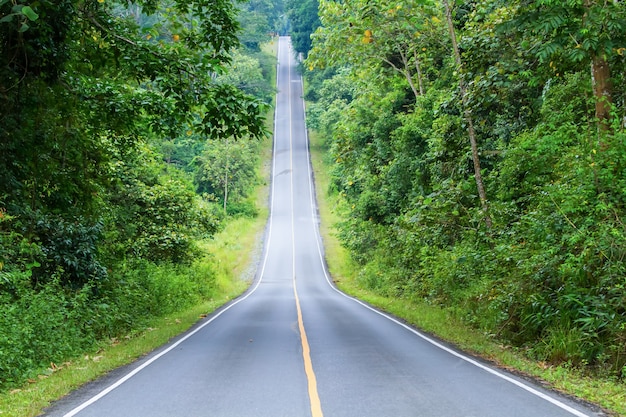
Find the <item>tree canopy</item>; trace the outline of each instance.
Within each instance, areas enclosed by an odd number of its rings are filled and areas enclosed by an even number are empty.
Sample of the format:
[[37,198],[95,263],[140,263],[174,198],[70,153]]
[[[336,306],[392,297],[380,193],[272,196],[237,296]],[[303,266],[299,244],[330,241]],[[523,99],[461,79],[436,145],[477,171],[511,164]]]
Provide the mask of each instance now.
[[108,1],[72,2],[55,2],[41,1],[20,9],[11,2],[3,2],[0,29],[2,56],[0,71],[3,111],[0,132],[2,159],[0,167],[0,200],[7,209],[18,210],[15,206],[27,201],[29,210],[84,209],[94,204],[99,190],[109,178],[106,172],[113,148],[124,153],[138,140],[152,135],[171,136],[190,130],[210,138],[229,137],[261,137],[264,131],[260,102],[232,85],[214,82],[215,75],[223,72],[230,61],[230,52],[238,43],[237,32],[239,25],[230,1],[175,2],[167,5],[152,1],[140,2],[127,6]]
[[311,35],[320,24],[318,16],[318,0],[287,0],[286,4],[290,25],[290,29],[289,33],[291,38],[292,45],[295,51],[306,56],[311,48]]

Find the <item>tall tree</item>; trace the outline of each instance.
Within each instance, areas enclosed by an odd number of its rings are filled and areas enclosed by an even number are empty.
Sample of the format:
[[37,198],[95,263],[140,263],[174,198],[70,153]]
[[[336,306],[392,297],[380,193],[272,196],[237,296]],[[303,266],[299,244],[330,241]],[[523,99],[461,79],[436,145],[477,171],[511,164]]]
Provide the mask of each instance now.
[[242,44],[251,50],[258,51],[261,43],[269,41],[272,33],[277,32],[280,25],[281,16],[284,12],[284,7],[283,0],[250,0],[245,2],[241,2],[238,17],[242,30],[239,35]]
[[234,141],[226,139],[221,141],[210,143],[197,161],[198,168],[195,175],[195,181],[199,192],[208,194],[221,203],[225,213],[231,203],[241,202],[246,196],[257,177],[255,169],[257,157],[256,152],[257,148],[253,142]]
[[451,8],[448,0],[442,0],[445,10],[445,14],[449,32],[456,67],[459,74],[458,79],[464,118],[467,124],[467,129],[469,137],[476,185],[480,202],[484,215],[484,220],[486,225],[489,230],[492,226],[492,221],[489,209],[484,183],[482,176],[478,147],[470,103],[469,100],[467,86],[463,77],[463,63],[458,44]]
[[[144,13],[156,16],[156,23],[148,27],[139,26],[136,16],[106,2],[46,1],[33,3],[25,18],[12,12],[11,1],[1,5],[0,40],[2,47],[0,66],[0,88],[3,111],[0,132],[2,194],[11,195],[20,190],[31,189],[29,198],[37,200],[56,193],[35,183],[49,179],[45,166],[58,173],[82,163],[89,171],[97,152],[106,154],[105,146],[100,143],[98,134],[108,132],[120,136],[137,137],[142,130],[141,123],[146,123],[152,131],[172,136],[182,129],[192,128],[210,137],[264,135],[260,103],[233,86],[213,82],[213,74],[223,71],[230,58],[230,50],[238,44],[236,33],[238,27],[232,3],[225,1],[207,1],[191,2],[177,1],[168,9],[153,1],[138,2]],[[36,161],[39,147],[49,147],[48,159]],[[23,143],[32,143],[34,147],[25,149]],[[74,179],[81,183],[82,175]],[[58,181],[55,187],[68,181]],[[84,149],[83,156],[75,154]]]

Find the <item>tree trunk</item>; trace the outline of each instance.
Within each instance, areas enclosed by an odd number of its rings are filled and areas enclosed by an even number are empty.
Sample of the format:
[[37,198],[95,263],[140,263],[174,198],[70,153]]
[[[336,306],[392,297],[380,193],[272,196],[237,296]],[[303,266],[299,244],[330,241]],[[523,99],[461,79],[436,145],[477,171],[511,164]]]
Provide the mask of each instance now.
[[612,86],[610,78],[610,67],[605,57],[601,55],[594,55],[592,58],[591,68],[593,91],[595,99],[595,114],[598,124],[599,131],[606,131],[610,129],[611,118],[612,94]]
[[[595,114],[598,125],[598,132],[604,132],[610,130],[611,120],[612,94],[612,87],[610,77],[610,65],[602,51],[593,51],[591,58],[591,69],[592,85],[595,102]],[[584,4],[585,12],[583,18],[584,23],[593,7],[600,7],[598,0],[585,0]],[[606,1],[604,5],[606,8]]]
[[414,58],[416,70],[417,72],[420,95],[424,95],[423,77],[422,75],[420,61],[417,55],[417,53],[414,53]]
[[228,189],[228,172],[226,172],[225,177],[224,193],[223,200],[224,198],[223,205],[223,210],[226,215],[227,211],[227,207]]
[[[482,176],[478,149],[471,111],[468,100],[467,89],[461,73],[459,76],[459,85],[461,96],[464,118],[468,127],[468,133],[470,141],[474,172],[475,179],[482,210],[483,210],[485,223],[488,229],[492,229],[492,220],[489,213],[489,208]],[[452,12],[448,0],[442,0],[445,7],[447,23],[452,43],[455,61],[457,68],[460,74],[462,67],[462,62],[455,31],[452,18]]]
[[418,91],[415,85],[409,66],[408,57],[403,51],[399,50],[400,55],[402,60],[402,69],[396,65],[391,61],[385,58],[382,58],[383,62],[387,63],[393,69],[404,76],[408,83],[416,99],[424,93],[421,90],[421,84],[420,87],[420,91]]

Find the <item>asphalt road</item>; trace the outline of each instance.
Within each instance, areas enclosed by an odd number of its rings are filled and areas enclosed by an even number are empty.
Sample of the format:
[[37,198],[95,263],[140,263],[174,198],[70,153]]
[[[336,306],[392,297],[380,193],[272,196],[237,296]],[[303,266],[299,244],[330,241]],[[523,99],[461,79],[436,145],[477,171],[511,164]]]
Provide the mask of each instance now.
[[339,292],[332,285],[324,267],[313,189],[304,116],[301,78],[297,73],[288,37],[279,40],[278,89],[276,112],[271,211],[262,258],[254,284],[244,296],[202,321],[189,332],[140,361],[76,391],[50,408],[46,415],[50,417],[104,417],[119,416],[142,417],[245,417],[354,416],[391,417],[410,416],[433,417],[498,417],[511,416],[544,417],[599,416],[603,414],[458,352]]

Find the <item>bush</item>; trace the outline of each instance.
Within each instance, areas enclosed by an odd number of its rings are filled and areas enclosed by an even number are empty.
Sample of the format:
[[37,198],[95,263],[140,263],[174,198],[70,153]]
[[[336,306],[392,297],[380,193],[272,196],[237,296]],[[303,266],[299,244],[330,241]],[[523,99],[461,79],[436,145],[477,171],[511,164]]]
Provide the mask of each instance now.
[[110,262],[117,262],[128,258],[145,259],[154,262],[190,263],[199,253],[194,241],[213,235],[219,229],[223,214],[218,211],[215,206],[204,201],[194,191],[192,183],[185,175],[172,170],[164,170],[163,164],[154,160],[155,156],[145,149],[133,162],[117,166],[115,186],[111,191],[110,204],[114,209],[109,211],[105,223],[105,233],[106,237],[103,248]]
[[68,292],[55,277],[35,291],[30,284],[30,272],[16,272],[4,273],[0,272],[3,278],[12,282],[15,291],[14,295],[0,297],[0,329],[0,389],[20,383],[53,363],[59,363],[91,346],[95,343],[95,334],[83,325],[90,316],[91,309],[89,302],[90,288],[85,288],[78,292]]
[[58,364],[94,347],[100,341],[141,330],[152,317],[161,316],[185,309],[203,300],[211,298],[216,288],[214,267],[210,258],[206,256],[197,260],[189,267],[166,264],[157,265],[146,261],[138,261],[120,266],[109,273],[105,279],[87,284],[78,290],[73,290],[61,284],[59,277],[55,276],[34,288],[31,283],[31,271],[17,272],[0,271],[0,365],[0,389],[18,385],[28,379],[45,372],[52,362]]
[[106,270],[99,261],[98,246],[102,237],[103,225],[101,221],[90,222],[83,218],[78,217],[67,219],[59,215],[34,212],[28,222],[34,225],[30,233],[41,249],[40,267],[33,269],[33,279],[35,283],[44,283],[55,276],[59,278],[61,284],[77,289],[89,282],[100,280],[106,277]]

